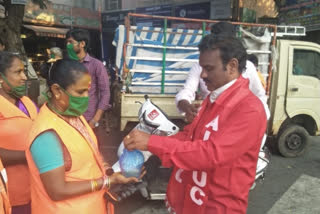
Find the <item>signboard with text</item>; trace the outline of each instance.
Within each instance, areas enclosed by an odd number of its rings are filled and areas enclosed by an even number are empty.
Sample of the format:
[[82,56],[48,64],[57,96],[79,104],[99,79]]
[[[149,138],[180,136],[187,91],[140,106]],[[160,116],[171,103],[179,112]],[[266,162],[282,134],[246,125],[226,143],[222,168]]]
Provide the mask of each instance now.
[[100,23],[99,14],[97,11],[93,11],[89,9],[83,8],[72,7],[67,5],[58,4],[54,4],[51,2],[46,2],[46,9],[40,9],[38,5],[34,4],[31,1],[26,4],[25,11],[24,21],[26,22],[47,25],[73,26],[74,27],[83,27],[93,29],[100,29]]
[[[153,15],[164,16],[172,16],[172,5],[161,5],[157,6],[147,7],[140,8],[136,8],[136,13],[141,14]],[[159,27],[163,27],[164,23],[163,19],[159,19],[141,18],[137,17],[136,20],[137,27],[138,26],[143,26],[150,27],[148,26]],[[170,24],[168,21],[168,26],[170,26]]]
[[286,25],[298,25],[305,26],[307,31],[309,31],[320,30],[320,0],[307,1],[305,0],[294,0],[296,1],[291,0],[289,1],[287,0],[282,6],[280,9],[279,16],[279,24]]
[[230,19],[232,16],[231,0],[212,0],[211,3],[211,7],[210,18],[215,20],[216,19]]
[[11,0],[11,4],[15,4],[26,5],[27,4],[27,0]]
[[131,12],[134,12],[134,10],[120,10],[122,11],[105,12],[101,14],[102,30],[105,31],[114,31],[118,26],[119,25],[124,25],[124,20],[126,15]]
[[[179,5],[175,6],[174,12],[174,16],[177,17],[185,18],[202,19],[210,19],[210,2],[206,2],[202,3],[199,3],[183,5]],[[194,29],[201,29],[202,27],[202,23],[198,22],[191,22],[173,21],[172,26],[173,28]]]

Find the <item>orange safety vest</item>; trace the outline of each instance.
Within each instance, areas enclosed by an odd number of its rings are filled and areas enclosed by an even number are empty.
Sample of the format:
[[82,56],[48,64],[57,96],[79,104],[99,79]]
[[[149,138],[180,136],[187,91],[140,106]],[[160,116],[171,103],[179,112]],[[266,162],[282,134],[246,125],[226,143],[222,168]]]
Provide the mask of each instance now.
[[[21,100],[25,106],[29,113],[30,117],[29,117],[16,106],[5,98],[0,95],[0,148],[11,150],[16,150],[25,151],[27,147],[27,137],[33,121],[37,115],[37,109],[35,105],[29,98],[25,96],[21,98]],[[7,166],[6,169],[8,176],[8,184],[9,196],[10,202],[12,206],[24,205],[30,202],[30,190],[29,173],[27,164],[16,164],[18,165]]]
[[7,180],[8,180],[5,168],[4,168],[2,163],[0,159],[0,214],[10,214],[11,212],[11,208],[8,196],[8,190],[7,192],[8,187],[7,184]]
[[[72,162],[70,170],[65,172],[65,181],[81,181],[101,178],[104,174],[103,162],[99,152],[74,128],[48,108],[46,104],[40,109],[40,112],[31,129],[28,140],[29,144],[29,149],[25,152],[30,170],[31,178],[31,209],[33,214],[40,214],[44,213],[49,214],[69,214],[73,213],[90,214],[107,214],[106,206],[107,207],[104,197],[105,190],[102,190],[90,193],[60,201],[53,201],[48,195],[42,183],[39,172],[31,156],[30,147],[36,137],[45,131],[50,130],[54,130],[68,151]],[[90,135],[97,145],[96,137],[83,116],[81,116],[80,119],[86,127]],[[113,214],[113,206],[111,210]]]

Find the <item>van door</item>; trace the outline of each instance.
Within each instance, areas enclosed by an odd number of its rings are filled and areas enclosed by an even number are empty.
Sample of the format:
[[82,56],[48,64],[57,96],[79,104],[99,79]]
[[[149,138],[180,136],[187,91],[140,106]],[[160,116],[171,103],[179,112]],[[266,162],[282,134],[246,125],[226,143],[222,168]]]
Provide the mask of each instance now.
[[287,83],[286,102],[286,111],[290,118],[294,117],[294,116],[303,114],[311,116],[318,124],[320,120],[320,46],[316,44],[312,43],[305,42],[301,42],[290,45],[289,52],[288,79]]

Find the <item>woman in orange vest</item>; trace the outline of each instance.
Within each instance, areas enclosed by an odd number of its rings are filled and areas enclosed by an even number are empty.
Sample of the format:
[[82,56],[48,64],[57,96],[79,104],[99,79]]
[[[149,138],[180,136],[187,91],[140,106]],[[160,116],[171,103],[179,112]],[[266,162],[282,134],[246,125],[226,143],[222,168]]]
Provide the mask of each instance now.
[[25,83],[27,78],[24,72],[24,65],[18,56],[7,52],[0,52],[0,155],[7,171],[8,177],[8,183],[9,197],[13,214],[26,214],[31,213],[30,206],[30,187],[28,167],[25,156],[25,151],[27,147],[27,136],[31,127],[31,125],[37,114],[37,107],[28,97],[24,96],[26,90]]
[[29,148],[26,154],[31,176],[31,205],[33,214],[65,214],[77,213],[86,214],[98,214],[113,213],[112,209],[107,212],[104,194],[111,185],[118,183],[138,182],[137,178],[127,178],[119,173],[112,174],[110,177],[106,176],[101,155],[98,150],[97,144],[97,140],[92,130],[82,115],[86,111],[88,104],[88,92],[91,82],[91,78],[85,67],[76,60],[58,60],[50,69],[47,76],[47,82],[49,90],[48,95],[48,102],[42,106],[40,112],[31,129],[28,140],[29,144]]

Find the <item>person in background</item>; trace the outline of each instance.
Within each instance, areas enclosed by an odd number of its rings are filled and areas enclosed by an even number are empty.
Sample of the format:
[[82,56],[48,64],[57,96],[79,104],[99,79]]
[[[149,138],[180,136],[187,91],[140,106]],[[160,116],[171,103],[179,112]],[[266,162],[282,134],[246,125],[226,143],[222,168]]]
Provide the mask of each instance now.
[[47,49],[47,53],[49,57],[49,60],[46,62],[50,63],[53,63],[63,58],[63,54],[62,50],[58,47],[53,47],[49,49]]
[[173,168],[167,190],[167,206],[170,213],[183,214],[229,214],[233,213],[245,214],[247,209],[249,190],[255,180],[256,166],[261,141],[266,128],[266,116],[264,108],[261,102],[249,89],[249,80],[244,78],[240,73],[245,70],[246,62],[246,51],[241,42],[235,38],[218,38],[211,34],[204,37],[199,46],[200,55],[199,62],[202,69],[201,76],[210,92],[202,104],[200,110],[192,122],[176,135],[168,137],[152,135],[136,130],[131,131],[124,139],[125,147],[130,150],[134,149],[147,150],[158,156],[161,160],[163,166]]
[[28,149],[26,154],[31,176],[31,205],[33,214],[41,214],[74,213],[89,214],[93,213],[98,214],[113,213],[113,207],[109,205],[107,213],[104,194],[113,184],[121,183],[138,182],[137,178],[127,178],[119,173],[115,173],[110,176],[106,176],[102,157],[98,150],[97,139],[89,125],[82,115],[87,110],[89,97],[88,96],[91,83],[91,78],[85,66],[79,62],[69,59],[64,59],[56,62],[51,69],[50,75],[48,75],[47,83],[49,88],[48,97],[48,102],[41,107],[40,112],[33,124],[28,139]]
[[261,72],[259,71],[258,66],[259,64],[257,56],[253,54],[249,54],[251,55],[248,55],[248,60],[252,62],[255,65],[258,76],[264,89],[266,90],[266,82]]
[[0,51],[4,51],[5,49],[5,45],[2,39],[0,37]]
[[55,62],[63,58],[63,55],[62,50],[58,47],[53,47],[49,49],[47,49],[47,52],[48,58],[47,62],[44,62],[40,67],[40,74],[43,78],[47,79],[48,70],[50,70],[50,68],[53,64]]
[[91,86],[89,92],[89,105],[88,109],[84,114],[84,116],[89,123],[91,128],[96,128],[100,125],[100,121],[103,115],[104,111],[110,107],[109,103],[110,95],[110,91],[108,74],[102,62],[95,58],[91,56],[87,53],[87,48],[88,50],[90,40],[88,31],[81,29],[73,29],[68,31],[66,35],[67,49],[69,57],[82,63],[87,69],[91,77]]
[[[203,99],[210,93],[206,86],[204,81],[200,76],[202,70],[199,63],[195,63],[189,71],[188,76],[184,85],[183,89],[178,92],[176,96],[176,104],[179,111],[185,115],[187,122],[191,123],[197,113],[198,109],[198,105],[192,103],[195,99],[198,88],[199,86],[200,94]],[[249,87],[252,92],[261,100],[263,104],[268,118],[269,118],[270,114],[267,104],[267,97],[264,89],[257,74],[256,69],[252,63],[247,60],[246,63],[246,68],[242,75],[244,78],[249,79]],[[236,37],[236,31],[235,26],[228,22],[219,22],[211,26],[211,35],[218,37]]]
[[36,106],[28,97],[24,96],[26,91],[25,83],[27,79],[24,69],[24,65],[18,56],[7,52],[0,52],[0,134],[0,156],[6,168],[8,176],[8,189],[10,202],[12,206],[12,214],[21,214],[30,213],[30,191],[29,172],[25,156],[25,151],[27,147],[27,137],[32,123],[36,117],[38,110]]

